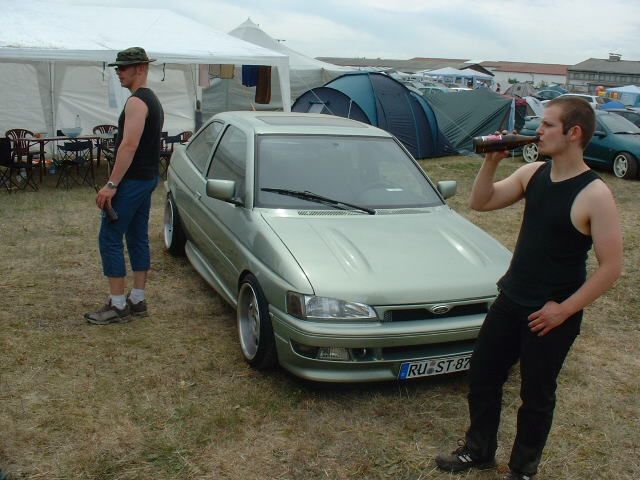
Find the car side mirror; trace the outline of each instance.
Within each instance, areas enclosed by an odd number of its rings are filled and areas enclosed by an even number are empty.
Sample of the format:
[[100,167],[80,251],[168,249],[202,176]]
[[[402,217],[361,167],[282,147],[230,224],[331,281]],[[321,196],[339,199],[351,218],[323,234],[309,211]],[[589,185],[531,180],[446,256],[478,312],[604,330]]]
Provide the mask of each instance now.
[[235,195],[236,186],[236,182],[232,180],[212,179],[208,179],[206,185],[206,192],[207,196],[226,202],[238,205],[242,205],[242,202],[237,199]]
[[604,137],[607,136],[606,132],[601,130],[598,130],[594,131],[594,136],[600,137]]
[[445,199],[449,198],[453,196],[457,193],[457,181],[439,181],[437,184],[437,188],[440,193],[443,197]]

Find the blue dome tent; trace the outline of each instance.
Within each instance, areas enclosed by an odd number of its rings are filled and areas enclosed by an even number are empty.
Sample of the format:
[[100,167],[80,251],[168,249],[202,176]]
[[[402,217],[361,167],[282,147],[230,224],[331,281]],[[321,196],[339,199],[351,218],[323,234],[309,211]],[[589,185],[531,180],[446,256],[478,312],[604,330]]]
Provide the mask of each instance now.
[[419,95],[411,91],[401,83],[385,74],[372,72],[348,73],[329,82],[323,87],[311,89],[300,96],[291,108],[295,112],[310,112],[330,114],[353,119],[376,126],[391,133],[399,139],[415,158],[427,158],[455,154],[455,150],[439,130],[436,116],[427,102]]

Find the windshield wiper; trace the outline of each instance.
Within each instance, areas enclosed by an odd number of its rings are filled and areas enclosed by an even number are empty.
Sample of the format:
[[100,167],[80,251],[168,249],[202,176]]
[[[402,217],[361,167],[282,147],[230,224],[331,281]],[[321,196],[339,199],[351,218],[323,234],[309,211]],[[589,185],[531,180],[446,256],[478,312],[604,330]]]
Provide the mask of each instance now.
[[299,191],[287,189],[273,188],[261,188],[261,191],[295,197],[301,199],[323,204],[331,206],[337,209],[345,210],[356,209],[367,213],[370,215],[376,215],[376,210],[356,205],[322,196],[309,191]]
[[624,131],[617,131],[619,132],[614,132],[614,134],[626,134],[635,135],[640,134],[640,132]]

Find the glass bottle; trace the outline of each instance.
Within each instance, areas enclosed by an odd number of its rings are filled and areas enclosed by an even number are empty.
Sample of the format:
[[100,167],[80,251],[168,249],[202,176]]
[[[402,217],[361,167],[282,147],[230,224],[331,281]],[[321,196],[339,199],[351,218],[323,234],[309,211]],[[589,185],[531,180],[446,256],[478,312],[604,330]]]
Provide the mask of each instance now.
[[473,138],[473,145],[475,153],[485,153],[509,150],[512,150],[530,143],[535,143],[539,142],[540,138],[538,135],[530,136],[515,134],[508,134],[504,135],[497,134],[493,135],[485,136],[480,136]]

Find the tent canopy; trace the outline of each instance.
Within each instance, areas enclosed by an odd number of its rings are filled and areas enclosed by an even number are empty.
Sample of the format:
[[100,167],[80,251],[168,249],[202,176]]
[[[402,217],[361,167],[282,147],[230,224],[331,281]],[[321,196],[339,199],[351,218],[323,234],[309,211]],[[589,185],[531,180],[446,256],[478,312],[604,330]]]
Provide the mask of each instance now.
[[633,85],[626,85],[628,86],[617,87],[607,88],[606,91],[609,92],[627,93],[631,93],[640,94],[640,87]]
[[423,98],[407,89],[403,84],[385,74],[363,72],[343,75],[328,83],[323,87],[310,90],[298,98],[291,109],[297,112],[312,112],[330,114],[358,120],[376,126],[393,134],[402,142],[415,158],[427,158],[453,154],[454,150],[439,130],[436,116]]
[[[289,69],[287,56],[218,32],[207,26],[167,10],[155,9],[75,6],[25,1],[3,11],[3,27],[0,31],[0,99],[5,101],[5,85],[21,85],[33,87],[31,91],[21,88],[10,92],[11,96],[24,93],[25,104],[41,110],[37,113],[31,112],[31,119],[39,115],[50,133],[72,121],[78,110],[85,124],[114,123],[123,104],[112,100],[126,98],[128,91],[123,94],[112,69],[106,69],[105,64],[114,60],[118,51],[133,46],[143,46],[150,57],[157,59],[150,69],[149,86],[156,91],[165,109],[165,127],[174,125],[178,129],[194,128],[195,109],[198,87],[197,64],[266,65],[276,67],[282,89],[282,106],[287,112],[290,108]],[[26,115],[17,108],[0,116],[1,125],[28,128]],[[6,75],[19,75],[18,79],[9,79]],[[172,115],[172,107],[178,108]]]
[[608,93],[610,97],[614,98],[626,106],[635,107],[640,107],[640,87],[633,85],[628,85],[626,86],[610,88],[606,89],[607,95]]
[[[300,95],[310,89],[321,86],[338,76],[354,70],[347,67],[343,67],[320,61],[289,48],[269,35],[249,18],[237,27],[229,32],[231,36],[284,55],[289,56],[290,88],[290,95],[293,100]],[[247,87],[242,85],[242,72],[237,68],[232,79],[214,79],[214,88],[204,91],[204,108],[206,114],[211,115],[226,110],[276,110],[284,107],[279,92],[283,89],[277,88],[279,82],[277,77],[272,72],[272,84],[274,88],[269,104],[256,104],[253,100],[255,96],[255,87]]]

